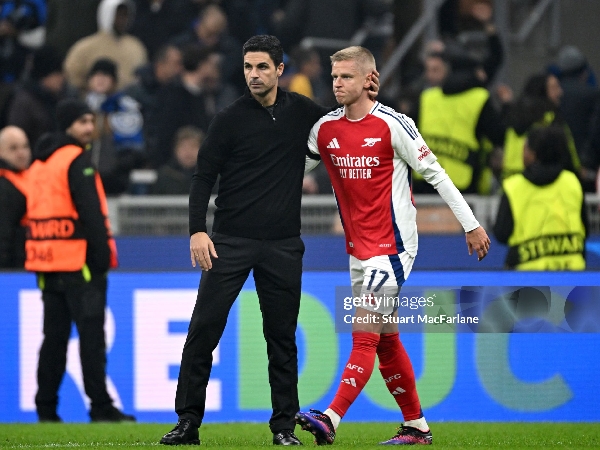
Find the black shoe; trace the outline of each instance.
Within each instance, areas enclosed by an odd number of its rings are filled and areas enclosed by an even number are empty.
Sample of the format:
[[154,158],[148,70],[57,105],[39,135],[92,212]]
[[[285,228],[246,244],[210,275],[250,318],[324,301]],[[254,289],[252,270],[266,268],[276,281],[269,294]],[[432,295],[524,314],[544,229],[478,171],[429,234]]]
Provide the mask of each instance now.
[[175,427],[160,440],[160,444],[167,445],[199,445],[200,443],[198,429],[199,427],[195,426],[190,419],[180,419],[177,423]]
[[295,435],[292,430],[283,430],[273,435],[273,445],[283,445],[287,446],[296,445],[303,445]]
[[136,420],[133,415],[126,414],[111,405],[111,406],[103,408],[96,409],[92,408],[90,412],[90,417],[92,422],[135,422]]
[[56,412],[50,413],[39,413],[38,411],[38,421],[41,423],[63,423],[62,419],[58,416]]

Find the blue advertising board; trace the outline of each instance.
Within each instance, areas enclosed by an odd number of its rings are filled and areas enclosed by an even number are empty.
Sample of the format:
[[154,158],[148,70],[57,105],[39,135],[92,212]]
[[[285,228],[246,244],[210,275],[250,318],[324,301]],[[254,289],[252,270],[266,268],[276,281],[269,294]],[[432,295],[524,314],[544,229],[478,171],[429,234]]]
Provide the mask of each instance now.
[[[507,252],[507,246],[500,244],[491,236],[491,250],[483,261],[477,262],[476,257],[468,255],[464,235],[460,234],[451,235],[419,235],[419,251],[414,266],[414,270],[468,270],[472,271],[489,270],[499,270],[503,268]],[[190,270],[189,248],[189,237],[181,236],[119,236],[116,241],[119,250],[120,268],[128,270]],[[306,248],[303,260],[305,270],[345,271],[348,265],[344,236],[334,235],[302,235]],[[587,270],[600,270],[600,235],[591,235],[586,242],[586,258]]]
[[[600,421],[600,394],[596,387],[600,364],[598,353],[600,333],[401,333],[401,338],[413,362],[422,404],[429,421]],[[199,272],[116,272],[110,274],[106,328],[108,352],[108,388],[117,405],[144,422],[174,422],[174,397],[181,353],[195,299]],[[270,414],[270,399],[267,375],[266,345],[262,336],[261,316],[253,280],[250,276],[233,308],[223,337],[214,354],[214,365],[208,390],[206,421],[267,421]],[[37,354],[41,340],[42,305],[33,275],[22,273],[0,273],[2,308],[0,319],[0,422],[30,422],[36,420],[35,405]],[[340,272],[305,272],[303,279],[303,293],[298,334],[300,372],[299,389],[302,407],[326,408],[336,391],[343,366],[352,346],[349,333],[336,333],[335,288],[348,284],[348,273]],[[563,273],[451,272],[414,271],[406,286],[600,286],[600,275],[593,272]],[[77,346],[78,339],[75,330],[69,344],[67,370],[60,392],[59,414],[67,421],[87,421],[87,399],[84,393]],[[346,416],[347,420],[402,421],[400,413],[376,368],[368,385]]]

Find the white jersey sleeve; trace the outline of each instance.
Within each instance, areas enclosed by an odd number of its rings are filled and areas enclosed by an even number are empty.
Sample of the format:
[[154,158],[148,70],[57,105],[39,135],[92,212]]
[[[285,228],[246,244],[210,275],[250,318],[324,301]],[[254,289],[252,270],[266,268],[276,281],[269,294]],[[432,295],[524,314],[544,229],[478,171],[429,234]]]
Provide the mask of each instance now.
[[[315,155],[320,155],[317,142],[318,131],[322,122],[318,121],[312,128],[310,132],[307,145],[308,145],[309,152]],[[311,171],[319,165],[321,159],[316,159],[306,156],[305,159],[305,167],[304,172],[307,173]]]
[[403,121],[393,128],[393,144],[398,156],[405,160],[408,165],[423,176],[425,180],[433,186],[448,205],[466,232],[471,231],[480,226],[464,198],[435,157],[416,128],[413,120],[406,116],[402,116]]
[[396,121],[390,123],[394,126],[391,127],[392,135],[392,144],[397,155],[407,163],[412,169],[421,174],[428,172],[436,172],[443,169],[436,163],[437,159],[431,151],[418,131],[413,121],[409,117],[396,113]]
[[453,183],[451,179],[448,176],[447,178],[435,186],[436,189],[440,195],[452,210],[455,216],[462,226],[465,232],[471,231],[479,227],[480,225],[469,206],[460,192]]

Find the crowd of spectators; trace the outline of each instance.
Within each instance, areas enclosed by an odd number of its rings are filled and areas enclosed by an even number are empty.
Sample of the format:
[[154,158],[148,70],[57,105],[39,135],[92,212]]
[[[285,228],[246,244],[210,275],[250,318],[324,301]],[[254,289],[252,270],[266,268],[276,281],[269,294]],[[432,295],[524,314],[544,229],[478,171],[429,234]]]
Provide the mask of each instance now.
[[[41,134],[56,129],[54,111],[58,100],[70,97],[82,98],[96,114],[97,128],[92,154],[109,196],[125,193],[183,194],[193,166],[192,154],[178,149],[201,141],[214,115],[244,92],[244,82],[241,69],[241,44],[254,34],[276,34],[286,49],[286,70],[280,84],[326,105],[333,105],[327,60],[332,49],[307,49],[299,45],[304,37],[349,39],[364,22],[403,12],[401,4],[384,0],[233,0],[79,0],[73,3],[56,0],[4,0],[0,2],[0,128],[12,124],[24,130],[33,149]],[[496,76],[506,56],[495,25],[492,0],[447,0],[439,13],[439,40],[423,42],[421,57],[407,59],[402,69],[402,83],[398,95],[388,99],[384,88],[379,100],[412,117],[432,137],[430,145],[439,158],[451,160],[451,146],[436,148],[436,142],[453,138],[428,126],[436,100],[474,116],[468,118],[476,144],[466,143],[470,153],[464,160],[473,169],[473,179],[462,191],[486,194],[499,191],[506,175],[522,171],[522,149],[528,130],[541,125],[561,124],[569,142],[568,169],[577,173],[587,191],[594,191],[600,159],[600,99],[595,77],[584,56],[576,47],[564,46],[551,67],[537,69],[518,96]],[[317,171],[305,179],[304,188],[306,195],[332,192],[326,173]],[[388,51],[402,33],[394,32],[389,42],[367,40],[381,67]],[[132,171],[153,169],[157,186],[131,186]],[[482,96],[481,108],[464,108],[453,101],[460,96]],[[430,89],[439,89],[439,96],[431,95]]]

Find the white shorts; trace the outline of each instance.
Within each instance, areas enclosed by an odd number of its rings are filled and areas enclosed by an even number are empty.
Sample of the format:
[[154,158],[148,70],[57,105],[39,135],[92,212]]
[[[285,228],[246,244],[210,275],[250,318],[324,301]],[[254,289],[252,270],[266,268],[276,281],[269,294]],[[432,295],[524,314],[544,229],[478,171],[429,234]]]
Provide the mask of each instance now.
[[375,297],[375,301],[361,302],[360,307],[368,310],[386,315],[392,314],[398,307],[398,295],[400,288],[408,277],[414,264],[414,258],[406,252],[396,255],[387,255],[377,256],[364,260],[360,260],[350,254],[350,273],[353,296],[363,298]]

